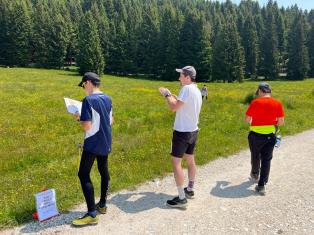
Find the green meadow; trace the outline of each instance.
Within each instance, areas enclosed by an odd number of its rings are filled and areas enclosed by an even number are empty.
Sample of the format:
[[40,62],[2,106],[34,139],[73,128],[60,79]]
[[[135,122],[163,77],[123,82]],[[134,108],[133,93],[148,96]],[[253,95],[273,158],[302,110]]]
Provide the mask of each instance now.
[[[83,132],[78,124],[66,110],[63,99],[65,97],[81,100],[85,95],[82,89],[77,86],[81,78],[77,73],[59,70],[26,69],[18,68],[0,68],[0,173],[0,228],[11,227],[32,220],[31,214],[35,211],[35,201],[34,194],[45,188],[56,188],[58,209],[63,213],[74,205],[84,201],[77,175],[79,153],[76,145],[83,142]],[[165,86],[175,93],[180,90],[179,82],[171,82],[144,80],[104,75],[102,79],[103,83],[102,90],[111,96],[113,101],[115,121],[113,128],[113,150],[109,158],[109,165],[111,176],[111,192],[126,188],[131,188],[144,181],[163,176],[171,171],[169,156],[174,114],[167,107],[165,99],[158,93],[158,87]],[[208,100],[204,100],[200,118],[200,135],[196,155],[197,164],[201,165],[217,158],[227,156],[247,147],[247,137],[248,127],[243,121],[244,115],[247,105],[244,101],[246,96],[255,92],[258,82],[245,82],[238,84],[208,83],[209,96]],[[286,126],[282,128],[283,137],[314,127],[314,78],[299,82],[270,81],[274,96],[283,102],[286,114]],[[94,166],[92,176],[97,196],[99,193],[100,178]]]

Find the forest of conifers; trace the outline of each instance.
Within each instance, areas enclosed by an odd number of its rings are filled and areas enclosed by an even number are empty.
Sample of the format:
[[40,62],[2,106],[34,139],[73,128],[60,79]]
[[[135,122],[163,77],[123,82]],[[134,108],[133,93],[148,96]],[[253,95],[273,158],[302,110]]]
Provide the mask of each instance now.
[[243,1],[237,5],[228,0],[223,3],[201,0],[0,0],[0,66],[31,66],[47,68],[61,68],[74,62],[79,68],[79,72],[94,71],[98,73],[110,73],[123,75],[132,74],[142,74],[155,78],[169,80],[177,79],[174,68],[192,64],[198,70],[197,80],[208,81],[222,81],[226,82],[241,81],[245,78],[255,78],[300,80],[314,76],[314,10],[305,11],[295,6],[280,8],[275,1],[270,0],[266,6],[260,6],[257,2],[250,0]]

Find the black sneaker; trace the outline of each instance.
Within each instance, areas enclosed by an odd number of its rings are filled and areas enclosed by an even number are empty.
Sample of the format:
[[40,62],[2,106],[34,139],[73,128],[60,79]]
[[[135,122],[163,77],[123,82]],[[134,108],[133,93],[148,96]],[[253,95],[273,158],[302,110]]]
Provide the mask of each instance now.
[[189,191],[188,192],[187,187],[185,187],[184,190],[186,198],[190,199],[194,198],[194,191]]
[[187,200],[186,198],[182,199],[179,199],[179,197],[175,197],[171,200],[167,200],[167,205],[174,208],[185,208],[187,205]]
[[263,196],[265,196],[266,193],[265,186],[261,186],[257,185],[255,188],[256,192]]

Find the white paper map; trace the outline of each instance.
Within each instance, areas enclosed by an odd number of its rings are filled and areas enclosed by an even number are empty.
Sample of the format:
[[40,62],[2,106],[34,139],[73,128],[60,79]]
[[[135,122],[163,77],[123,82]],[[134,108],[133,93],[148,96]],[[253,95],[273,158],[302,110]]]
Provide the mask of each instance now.
[[77,114],[81,115],[82,102],[68,98],[64,97],[65,104],[68,112],[72,114],[74,114],[79,113]]
[[57,209],[56,202],[56,198],[55,191],[54,189],[51,189],[40,192],[35,195],[36,199],[36,207],[38,215],[38,219],[40,222],[46,220],[55,216],[59,214]]

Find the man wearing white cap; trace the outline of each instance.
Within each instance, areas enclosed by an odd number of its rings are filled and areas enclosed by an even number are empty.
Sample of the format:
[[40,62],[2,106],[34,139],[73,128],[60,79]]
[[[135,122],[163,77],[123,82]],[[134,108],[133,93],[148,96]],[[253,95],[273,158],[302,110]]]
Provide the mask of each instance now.
[[[195,82],[196,74],[196,69],[192,66],[185,66],[184,68],[175,70],[180,73],[179,81],[180,81],[182,87],[178,96],[171,93],[168,89],[163,87],[159,88],[160,93],[165,97],[171,110],[176,113],[175,120],[173,128],[172,149],[171,153],[174,176],[178,191],[178,196],[172,199],[167,201],[167,205],[171,207],[186,207],[187,203],[187,198],[194,198],[194,193],[193,188],[195,179],[196,167],[194,157],[194,152],[198,136],[198,127],[199,115],[202,103],[202,96]],[[183,157],[186,159],[188,167],[188,175],[189,181],[188,186],[184,188],[184,173],[181,164],[181,160]]]

